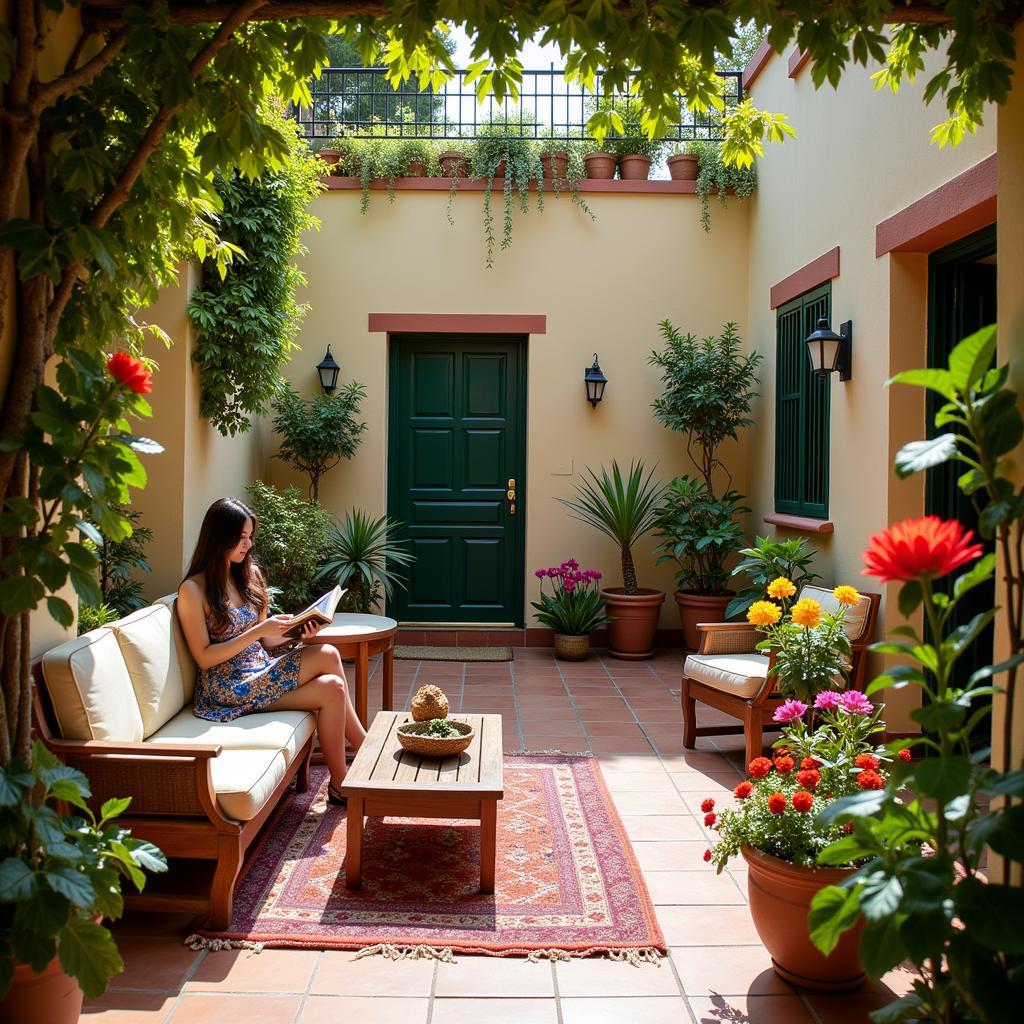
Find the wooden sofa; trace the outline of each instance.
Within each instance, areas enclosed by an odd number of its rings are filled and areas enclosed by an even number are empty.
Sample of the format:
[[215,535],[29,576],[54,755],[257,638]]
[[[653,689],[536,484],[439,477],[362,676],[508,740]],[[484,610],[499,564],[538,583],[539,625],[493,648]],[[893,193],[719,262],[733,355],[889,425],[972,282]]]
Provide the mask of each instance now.
[[[35,663],[35,725],[41,740],[66,763],[86,773],[96,808],[111,797],[133,797],[123,821],[135,835],[155,843],[169,857],[212,862],[212,880],[198,892],[125,892],[126,904],[157,910],[205,913],[213,929],[227,928],[231,916],[234,887],[247,850],[293,780],[301,793],[307,789],[316,717],[300,711],[248,715],[226,723],[207,722],[192,715],[191,702],[197,671],[175,615],[173,594],[106,627],[96,629],[49,651]],[[172,872],[172,876],[201,876],[210,872]]]
[[[699,623],[701,638],[699,650],[684,662],[681,692],[684,748],[693,749],[699,736],[743,733],[745,737],[745,765],[763,752],[763,732],[782,700],[767,673],[771,664],[769,656],[756,651],[756,645],[765,637],[748,623]],[[843,626],[852,648],[849,687],[863,690],[867,648],[874,635],[881,596],[876,593],[862,593],[860,602],[845,612]],[[696,726],[696,704],[698,700],[741,721],[738,725]],[[799,596],[816,599],[826,612],[833,613],[840,607],[829,589],[809,586],[803,588]]]

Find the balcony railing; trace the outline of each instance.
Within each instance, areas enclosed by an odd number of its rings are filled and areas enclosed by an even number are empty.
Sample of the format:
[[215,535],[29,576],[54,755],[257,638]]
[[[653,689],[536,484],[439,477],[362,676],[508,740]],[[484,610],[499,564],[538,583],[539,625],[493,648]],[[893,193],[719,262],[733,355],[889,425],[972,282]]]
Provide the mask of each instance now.
[[[552,65],[548,70],[524,70],[518,102],[498,103],[492,96],[478,104],[473,84],[465,85],[466,71],[458,71],[441,89],[420,91],[412,80],[397,91],[386,81],[384,68],[324,68],[320,80],[313,83],[313,106],[299,108],[294,112],[304,138],[311,139],[337,135],[342,127],[350,133],[426,139],[471,138],[496,115],[513,121],[518,118],[525,136],[540,139],[587,140],[586,124],[597,100],[603,95],[599,77],[594,92],[585,93],[565,81],[562,71]],[[678,119],[666,137],[672,141],[700,140],[721,141],[721,118],[713,112],[701,115],[688,109],[680,96]],[[743,100],[742,71],[724,71],[719,73],[725,85],[723,97],[728,107]]]

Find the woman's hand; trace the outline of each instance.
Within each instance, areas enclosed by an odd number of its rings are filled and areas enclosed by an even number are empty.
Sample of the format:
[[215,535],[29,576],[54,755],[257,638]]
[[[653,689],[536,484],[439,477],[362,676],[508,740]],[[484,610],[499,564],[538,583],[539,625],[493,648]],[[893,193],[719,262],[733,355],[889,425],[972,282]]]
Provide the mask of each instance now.
[[307,643],[312,641],[321,629],[321,624],[315,620],[310,620],[303,628],[301,633],[298,638],[300,642]]
[[289,627],[292,616],[285,614],[280,614],[269,616],[257,625],[258,634],[259,639],[277,639],[281,638]]

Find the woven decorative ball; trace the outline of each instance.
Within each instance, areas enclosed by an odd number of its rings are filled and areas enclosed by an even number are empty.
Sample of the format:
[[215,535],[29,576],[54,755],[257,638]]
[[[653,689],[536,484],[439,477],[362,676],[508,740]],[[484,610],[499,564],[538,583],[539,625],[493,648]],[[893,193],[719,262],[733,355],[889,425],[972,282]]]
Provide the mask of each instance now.
[[435,685],[426,685],[419,688],[412,699],[410,709],[413,719],[417,722],[446,718],[449,711],[449,704],[445,693]]
[[474,730],[470,724],[448,719],[450,725],[460,732],[461,736],[449,737],[437,737],[424,735],[433,723],[429,721],[411,722],[399,726],[396,732],[400,743],[405,749],[422,756],[441,757],[449,757],[460,753],[467,749],[474,737]]

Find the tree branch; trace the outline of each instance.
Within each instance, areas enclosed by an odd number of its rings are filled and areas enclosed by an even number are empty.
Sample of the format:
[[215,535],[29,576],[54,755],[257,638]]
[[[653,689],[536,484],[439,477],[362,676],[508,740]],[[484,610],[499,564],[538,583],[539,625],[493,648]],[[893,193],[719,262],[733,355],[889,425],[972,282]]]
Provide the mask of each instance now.
[[[97,54],[80,67],[75,68],[69,63],[72,70],[49,82],[33,89],[29,107],[32,114],[37,117],[49,106],[70,93],[86,85],[111,64],[125,46],[128,36],[127,29],[121,28]],[[87,30],[80,38],[76,47],[76,55],[80,54],[80,44],[93,34]],[[77,56],[72,57],[77,61]]]

